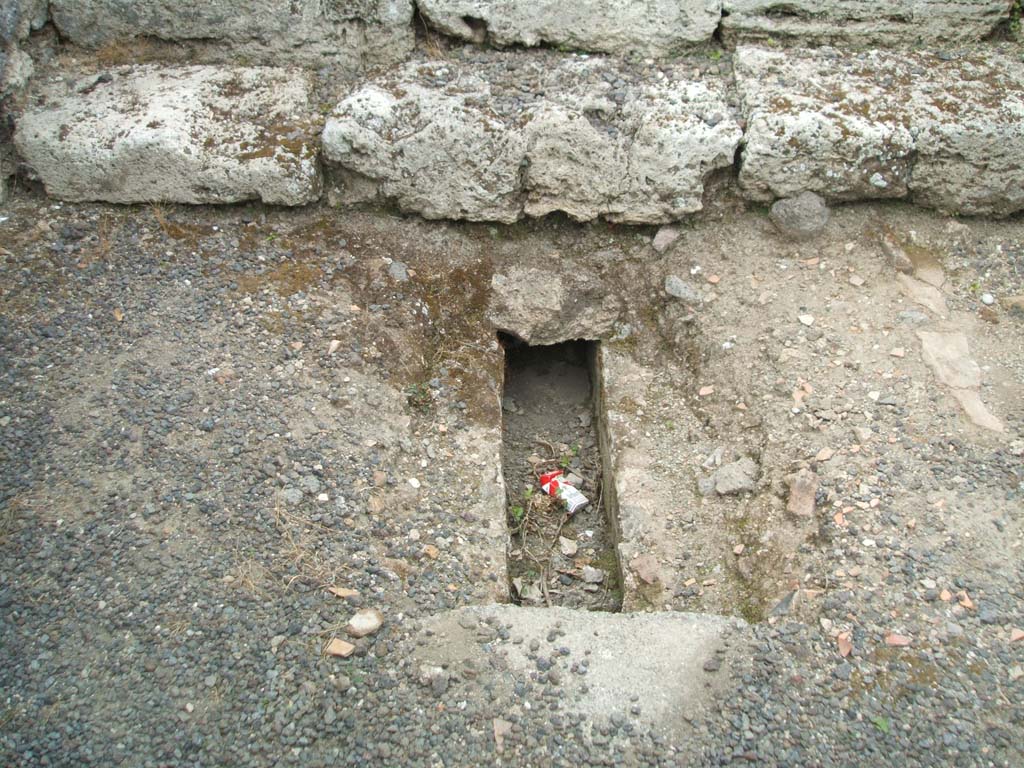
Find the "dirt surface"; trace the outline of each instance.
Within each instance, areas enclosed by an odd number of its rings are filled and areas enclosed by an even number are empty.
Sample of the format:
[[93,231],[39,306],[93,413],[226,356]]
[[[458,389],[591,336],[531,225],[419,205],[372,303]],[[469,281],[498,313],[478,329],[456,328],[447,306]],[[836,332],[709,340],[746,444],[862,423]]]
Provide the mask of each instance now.
[[[433,224],[380,212],[287,211],[251,206],[212,209],[60,205],[20,188],[0,214],[0,648],[0,761],[14,765],[392,765],[480,765],[498,760],[495,720],[506,722],[500,758],[505,764],[842,765],[895,761],[908,766],[1022,764],[1024,473],[1024,223],[951,220],[901,205],[841,206],[819,239],[795,246],[777,235],[764,212],[726,197],[688,225],[664,254],[651,248],[654,230],[574,225],[554,217],[511,227]],[[647,540],[664,581],[653,580],[650,607],[738,615],[755,621],[750,656],[706,669],[721,692],[707,710],[684,712],[678,739],[651,734],[629,700],[605,718],[578,711],[559,685],[539,670],[514,672],[508,688],[489,686],[479,670],[452,669],[439,686],[412,661],[422,622],[451,608],[507,600],[505,495],[500,456],[503,355],[486,317],[493,275],[515,264],[562,279],[580,308],[613,296],[615,337],[603,340],[625,362],[607,409],[624,419],[621,448],[643,458],[643,487],[682,490]],[[979,398],[1004,427],[1000,433],[974,425],[925,357],[920,332],[963,333],[980,375]],[[895,238],[911,262],[937,265],[937,286],[944,314],[910,299],[885,238]],[[745,490],[723,494],[707,484],[722,468],[745,457],[757,468]],[[811,513],[790,511],[791,476],[807,470],[819,479]],[[383,611],[383,627],[364,638],[350,637],[345,625],[362,606]],[[702,301],[688,305],[663,291],[670,273],[695,284]],[[539,643],[535,665],[560,653],[557,636]],[[346,658],[324,654],[335,637],[355,646]],[[479,641],[510,635],[499,621]]]
[[[602,463],[596,432],[596,420],[587,345],[580,342],[534,347],[509,341],[503,401],[503,469],[505,476],[510,532],[509,572],[514,594],[522,604],[570,607],[614,611],[622,607],[613,527],[605,509],[602,487]],[[564,502],[541,491],[540,476],[557,470],[590,501],[571,514]]]

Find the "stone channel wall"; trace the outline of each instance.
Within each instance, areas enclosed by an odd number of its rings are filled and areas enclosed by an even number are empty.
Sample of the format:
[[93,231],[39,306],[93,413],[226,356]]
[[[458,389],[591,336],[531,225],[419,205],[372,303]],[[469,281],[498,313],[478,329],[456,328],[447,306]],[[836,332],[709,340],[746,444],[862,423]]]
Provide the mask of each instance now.
[[[329,170],[331,202],[341,205],[384,203],[431,218],[508,222],[561,210],[582,222],[600,217],[624,223],[663,223],[700,210],[710,174],[734,166],[740,191],[752,200],[767,201],[809,189],[835,201],[903,197],[947,212],[1004,216],[1022,208],[1021,59],[980,42],[1011,17],[1011,0],[585,0],[568,4],[545,0],[367,0],[4,0],[0,5],[0,98],[0,201],[15,168],[42,181],[50,195],[67,200],[211,203],[251,199],[296,206],[318,199],[324,186],[321,166]],[[145,65],[32,79],[31,34],[48,28],[81,56],[147,41],[202,46],[205,68]],[[491,58],[425,61],[416,29],[494,51]],[[723,43],[731,52],[729,73],[694,71],[686,54],[700,47],[716,56]],[[338,105],[316,104],[316,76],[353,82]],[[546,47],[557,61],[527,55],[524,47]],[[946,49],[970,43],[970,54]],[[532,98],[520,98],[528,81]]]

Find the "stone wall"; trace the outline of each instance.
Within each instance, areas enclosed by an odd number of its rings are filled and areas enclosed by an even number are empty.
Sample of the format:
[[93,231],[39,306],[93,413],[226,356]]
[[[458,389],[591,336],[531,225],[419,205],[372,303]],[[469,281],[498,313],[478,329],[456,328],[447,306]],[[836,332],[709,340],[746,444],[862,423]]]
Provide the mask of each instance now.
[[[714,171],[737,164],[739,190],[751,200],[768,201],[810,189],[833,201],[902,197],[956,214],[1007,215],[1023,209],[1021,64],[980,42],[1010,16],[1011,0],[582,0],[569,4],[547,0],[85,0],[2,0],[0,7],[0,200],[16,164],[12,143],[16,119],[18,155],[53,195],[71,200],[221,202],[258,198],[273,203],[303,204],[320,196],[322,162],[332,169],[331,200],[338,204],[387,203],[428,217],[508,222],[561,210],[582,222],[600,217],[627,224],[672,222],[702,208],[706,182]],[[30,33],[48,23],[88,62],[91,51],[114,48],[131,57],[133,40],[200,45],[204,61],[230,67],[272,66],[263,76],[244,70],[263,90],[304,83],[274,127],[238,123],[243,104],[217,100],[218,113],[200,116],[219,73],[121,68],[76,82],[77,91],[43,86],[25,91],[35,66],[25,47]],[[355,80],[318,133],[326,106],[314,102],[315,75]],[[455,59],[421,62],[440,51],[429,44],[416,52],[416,29],[468,43]],[[154,163],[164,174],[149,184],[127,178]],[[693,66],[721,55],[726,45],[725,69]],[[974,52],[916,49],[970,43]],[[193,135],[173,131],[174,121],[193,126]]]

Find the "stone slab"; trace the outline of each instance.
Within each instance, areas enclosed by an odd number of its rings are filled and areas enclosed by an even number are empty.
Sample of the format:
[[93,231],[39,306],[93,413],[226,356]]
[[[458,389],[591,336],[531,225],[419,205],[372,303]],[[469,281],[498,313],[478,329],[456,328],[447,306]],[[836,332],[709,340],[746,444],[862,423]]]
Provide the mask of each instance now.
[[318,199],[321,187],[316,126],[310,109],[310,78],[301,71],[275,68],[221,68],[209,66],[173,67],[141,66],[114,68],[105,73],[37,86],[17,126],[15,141],[22,158],[36,171],[51,196],[71,201],[225,203],[254,199],[273,204],[300,205]]
[[[664,223],[701,209],[705,178],[715,169],[730,166],[742,132],[729,113],[720,83],[691,81],[679,70],[660,80],[641,82],[620,66],[605,60],[569,57],[546,69],[536,62],[525,62],[510,73],[503,62],[462,66],[446,62],[416,63],[358,89],[340,103],[328,120],[323,135],[325,158],[339,167],[343,186],[336,199],[343,204],[385,199],[424,217],[509,222],[562,210],[578,221],[600,218],[631,224]],[[523,96],[522,83],[531,82],[531,95]],[[612,89],[616,81],[628,83],[624,88]]]
[[418,0],[418,8],[429,24],[443,33],[463,39],[491,43],[498,46],[529,46],[548,45],[586,51],[622,54],[633,52],[651,56],[667,56],[689,45],[710,41],[721,18],[721,0],[581,0],[572,4],[550,0]]
[[789,0],[783,4],[777,0],[723,0],[722,36],[727,43],[773,39],[790,43],[826,42],[888,45],[976,41],[991,33],[1009,14],[1010,4],[1002,0]]
[[[710,706],[723,687],[734,654],[745,648],[749,630],[743,621],[726,617],[670,612],[635,614],[616,614],[557,608],[528,608],[504,605],[463,608],[439,614],[426,620],[413,658],[422,672],[444,668],[456,678],[463,669],[473,669],[472,684],[509,692],[517,681],[539,680],[538,658],[554,662],[565,709],[604,723],[613,715],[670,736],[678,735],[703,708]],[[507,629],[508,640],[497,638],[497,628]],[[573,665],[585,664],[586,674],[571,671]],[[556,649],[568,649],[568,655],[557,653]],[[638,704],[639,715],[630,711]]]
[[[617,553],[622,572],[623,610],[638,610],[670,604],[674,593],[692,572],[688,557],[695,548],[682,521],[692,521],[702,505],[694,483],[680,476],[680,458],[692,452],[685,410],[679,408],[680,429],[659,434],[656,441],[649,438],[651,432],[645,412],[649,398],[656,397],[672,403],[681,393],[663,390],[656,371],[638,361],[627,349],[606,344],[601,347],[597,368],[600,385],[599,400],[601,453],[604,467],[606,505],[615,512],[617,524]],[[725,549],[725,542],[716,548],[704,542],[700,547],[703,559],[712,559]]]
[[831,200],[902,198],[949,213],[1004,216],[1024,208],[1024,64],[993,54],[950,57],[928,52],[843,52],[830,48],[782,51],[744,45],[737,50],[735,64],[742,109],[747,122],[739,184],[748,198],[764,201],[812,190]]
[[54,0],[50,4],[53,21],[63,37],[81,46],[122,45],[132,37],[153,38],[168,41],[196,41],[211,44],[219,50],[221,60],[239,63],[339,65],[355,70],[371,65],[385,65],[403,60],[411,52],[414,40],[412,0],[298,0],[288,3],[275,0],[183,0]]

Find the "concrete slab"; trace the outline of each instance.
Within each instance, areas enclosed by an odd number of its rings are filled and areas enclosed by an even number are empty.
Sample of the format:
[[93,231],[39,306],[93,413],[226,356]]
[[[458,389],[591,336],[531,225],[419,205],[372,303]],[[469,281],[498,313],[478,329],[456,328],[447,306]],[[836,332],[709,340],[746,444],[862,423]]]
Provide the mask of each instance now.
[[579,611],[563,608],[523,608],[506,605],[462,608],[425,619],[413,656],[424,681],[440,675],[455,685],[496,688],[508,695],[518,683],[531,682],[533,691],[524,693],[524,703],[540,697],[546,688],[561,690],[565,709],[602,722],[618,717],[673,737],[684,731],[687,721],[712,704],[726,676],[732,659],[744,650],[748,626],[741,621],[725,617],[670,612],[626,614]]

